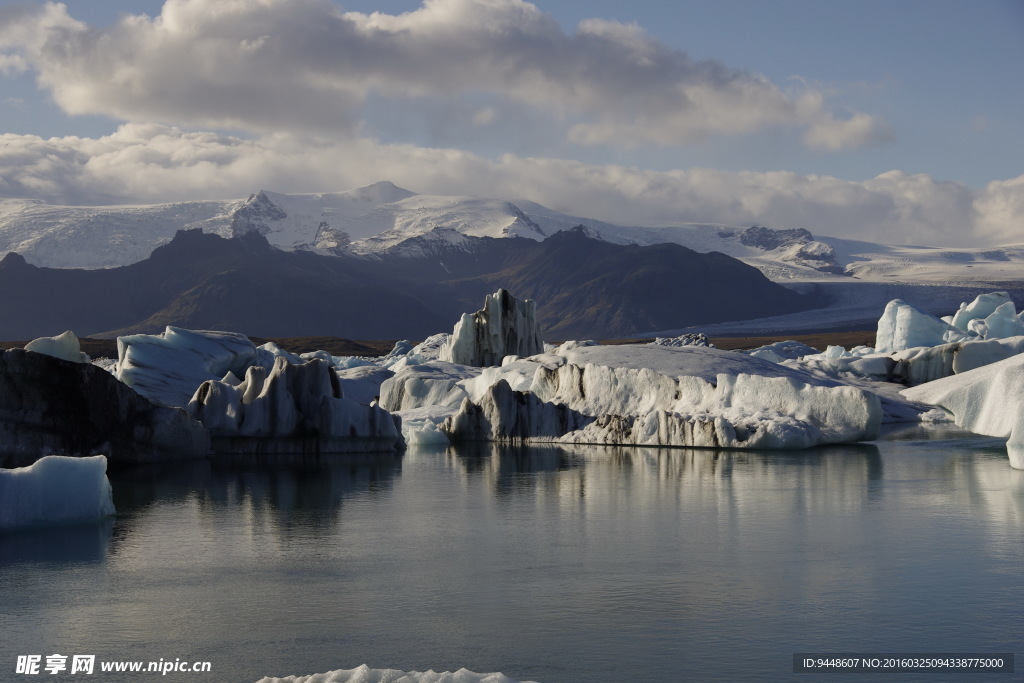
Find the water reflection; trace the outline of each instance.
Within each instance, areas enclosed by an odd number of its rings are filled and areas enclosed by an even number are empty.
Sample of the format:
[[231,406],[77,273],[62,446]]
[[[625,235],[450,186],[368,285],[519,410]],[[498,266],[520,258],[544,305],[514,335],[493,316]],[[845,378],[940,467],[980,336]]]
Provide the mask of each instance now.
[[109,518],[100,521],[59,527],[30,529],[0,534],[0,564],[35,563],[94,563],[103,561],[106,557],[114,523],[113,519]]
[[[183,463],[174,463],[116,470],[110,473],[115,505],[120,519],[114,530],[113,547],[114,553],[130,543],[130,538],[144,528],[151,517],[172,508],[183,525],[195,518],[195,523],[215,534],[218,527],[225,527],[223,518],[241,515],[247,522],[250,536],[268,534],[283,543],[294,537],[326,532],[339,525],[344,499],[357,495],[376,495],[390,490],[401,469],[402,455],[391,452],[382,453],[299,455],[240,455]],[[230,546],[239,543],[236,539],[224,539]],[[235,521],[230,521],[226,527],[234,527]]]
[[515,448],[484,444],[395,455],[273,460],[243,458],[111,472],[119,512],[106,561],[72,565],[0,564],[0,584],[16,587],[0,594],[0,661],[9,652],[62,652],[71,646],[112,659],[181,655],[214,662],[217,680],[257,680],[260,676],[353,667],[361,663],[410,669],[497,670],[536,680],[775,680],[789,677],[793,651],[1011,651],[1024,624],[1015,596],[1024,591],[1022,525],[1024,518],[1024,473],[1010,470],[998,443],[973,438],[932,441],[909,433],[899,440],[795,452],[765,452],[570,446]]

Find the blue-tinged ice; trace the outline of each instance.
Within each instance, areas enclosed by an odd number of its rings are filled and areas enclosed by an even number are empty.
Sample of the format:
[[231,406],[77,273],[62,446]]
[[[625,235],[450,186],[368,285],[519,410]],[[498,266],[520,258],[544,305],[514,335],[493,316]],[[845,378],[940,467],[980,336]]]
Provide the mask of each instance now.
[[18,528],[94,521],[115,514],[110,484],[106,474],[107,461],[105,456],[70,457],[52,455],[44,457],[27,467],[0,470],[0,532]]
[[118,338],[118,366],[116,377],[156,404],[173,407],[185,407],[198,387],[207,380],[224,378],[229,372],[238,377],[244,376],[246,368],[254,362],[257,356],[256,347],[246,336],[238,333],[211,331],[195,331],[170,326],[160,335],[137,334]]

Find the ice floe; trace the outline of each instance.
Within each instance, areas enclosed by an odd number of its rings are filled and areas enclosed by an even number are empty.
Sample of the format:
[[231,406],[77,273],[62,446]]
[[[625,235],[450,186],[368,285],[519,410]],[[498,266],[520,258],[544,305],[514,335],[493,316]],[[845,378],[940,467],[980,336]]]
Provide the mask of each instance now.
[[5,470],[0,468],[0,532],[19,528],[95,521],[115,513],[110,484],[106,475],[107,459],[102,455],[87,457],[68,457],[51,455],[41,458],[30,466]]

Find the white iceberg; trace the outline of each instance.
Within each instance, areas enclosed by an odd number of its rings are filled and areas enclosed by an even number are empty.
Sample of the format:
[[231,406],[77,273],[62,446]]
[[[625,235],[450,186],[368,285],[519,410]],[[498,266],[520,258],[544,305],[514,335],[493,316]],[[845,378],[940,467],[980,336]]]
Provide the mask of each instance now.
[[72,331],[68,330],[61,334],[53,337],[44,337],[35,339],[24,346],[25,350],[44,354],[73,362],[85,363],[90,362],[89,356],[81,351],[79,339]]
[[1016,311],[1012,301],[1007,301],[996,308],[989,316],[984,319],[984,332],[983,336],[987,339],[1000,339],[1024,335],[1024,321]]
[[430,362],[402,367],[392,366],[397,369],[393,377],[385,380],[380,387],[380,406],[389,411],[403,411],[430,406],[450,406],[454,411],[469,394],[462,385],[463,381],[480,375],[481,369],[440,361]]
[[375,401],[379,402],[382,382],[394,376],[394,372],[384,367],[370,364],[363,366],[357,366],[334,370],[340,381],[343,396],[364,405],[370,405]]
[[194,331],[168,326],[161,335],[130,335],[117,338],[119,360],[116,377],[156,404],[173,407],[184,407],[203,381],[222,378],[229,372],[240,377],[246,368],[254,362],[257,356],[256,348],[245,335],[230,332]]
[[483,308],[475,313],[465,313],[455,327],[450,340],[440,348],[439,360],[470,366],[498,366],[506,355],[529,356],[543,352],[544,347],[536,317],[535,301],[529,300],[519,300],[503,289],[499,289],[495,294],[485,297]]
[[747,352],[750,356],[777,363],[781,363],[786,360],[793,360],[810,355],[815,355],[819,353],[818,349],[794,340],[786,340],[762,346]]
[[518,391],[496,371],[495,380],[479,398],[466,398],[457,413],[446,420],[442,428],[453,440],[554,441],[581,443],[750,448],[802,448],[820,444],[875,439],[882,420],[881,401],[873,393],[741,354],[702,347],[670,347],[651,345],[581,346],[565,350],[566,363],[537,362],[529,391]]
[[967,338],[967,331],[956,327],[899,299],[895,299],[888,303],[877,325],[875,352],[884,354],[921,346],[932,346]]
[[0,532],[17,528],[94,521],[115,514],[110,484],[106,475],[107,459],[102,455],[87,457],[68,457],[51,455],[41,458],[30,466],[12,469],[0,469]]
[[950,325],[963,332],[971,332],[971,322],[977,320],[983,320],[990,316],[998,309],[1007,303],[1012,304],[1009,294],[1004,291],[981,294],[970,303],[961,303],[960,307],[950,320]]
[[939,406],[952,413],[956,424],[975,433],[997,437],[1008,437],[1007,449],[1011,467],[1024,470],[1024,355],[1016,355],[1007,359],[956,375],[904,390],[902,394],[912,400]]
[[[237,385],[215,380],[204,381],[188,404],[188,412],[208,428],[212,436],[222,438],[258,438],[248,444],[240,443],[238,447],[269,451],[296,447],[288,443],[276,444],[274,440],[299,440],[318,451],[369,451],[402,448],[401,420],[375,405],[362,405],[342,396],[340,381],[326,362],[316,359],[297,365],[290,364],[285,357],[278,357],[270,373],[259,365],[249,367],[242,382]],[[218,444],[220,450],[229,446]]]

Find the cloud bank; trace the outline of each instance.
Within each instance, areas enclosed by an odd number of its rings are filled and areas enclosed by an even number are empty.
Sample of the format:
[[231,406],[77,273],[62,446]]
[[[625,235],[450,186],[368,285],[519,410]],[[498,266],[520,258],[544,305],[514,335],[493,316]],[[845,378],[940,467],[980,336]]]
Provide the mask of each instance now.
[[261,188],[287,192],[339,191],[386,179],[420,193],[472,194],[510,199],[526,198],[567,213],[631,225],[663,225],[705,221],[741,225],[759,223],[777,227],[802,227],[820,235],[852,237],[888,243],[951,245],[1018,241],[1024,204],[1024,177],[991,183],[977,192],[962,184],[894,171],[860,182],[782,172],[727,172],[705,169],[660,171],[511,155],[492,160],[459,150],[383,144],[366,139],[331,142],[278,134],[254,140],[217,134],[191,132],[155,124],[125,124],[113,134],[96,139],[70,137],[47,139],[9,134],[0,136],[0,197],[40,197],[61,204],[140,203],[243,197]]
[[107,115],[127,121],[155,121],[180,125],[261,132],[336,134],[356,132],[364,122],[368,97],[381,98],[398,106],[414,106],[417,99],[451,100],[451,115],[462,115],[464,99],[485,97],[496,104],[471,114],[476,121],[494,117],[504,103],[546,113],[548,124],[559,128],[568,142],[580,145],[677,145],[723,136],[786,128],[802,130],[804,143],[812,149],[834,151],[883,140],[890,134],[885,123],[863,112],[840,118],[831,113],[824,94],[807,86],[787,93],[757,73],[729,68],[715,61],[693,61],[683,52],[658,42],[637,26],[597,19],[583,20],[571,35],[533,4],[519,0],[426,0],[419,10],[399,15],[346,13],[327,0],[167,0],[159,17],[129,16],[109,29],[94,29],[72,18],[64,5],[48,4],[38,10],[12,13],[0,25],[0,44],[11,66],[28,64],[66,113]]
[[[699,168],[665,171],[554,158],[584,147],[674,147],[726,137],[772,135],[800,139],[805,147],[825,154],[885,141],[891,133],[884,120],[855,110],[838,116],[828,93],[802,81],[787,91],[758,74],[691,57],[654,39],[637,26],[590,18],[568,33],[551,16],[523,0],[426,0],[419,10],[399,15],[346,13],[329,0],[166,0],[159,17],[132,15],[103,30],[75,20],[61,3],[0,9],[0,74],[31,73],[67,114],[100,114],[129,122],[100,138],[0,135],[0,197],[38,198],[65,204],[149,203],[208,198],[238,198],[262,188],[286,192],[339,191],[386,179],[419,192],[526,198],[572,214],[637,225],[712,222],[806,228],[814,233],[879,241],[944,245],[1018,241],[1024,205],[1024,177],[993,182],[980,189],[895,170],[861,182],[786,172],[730,172]],[[471,141],[489,139],[506,152],[513,136],[530,142],[491,159],[469,151]],[[379,126],[413,132],[382,143]]]

